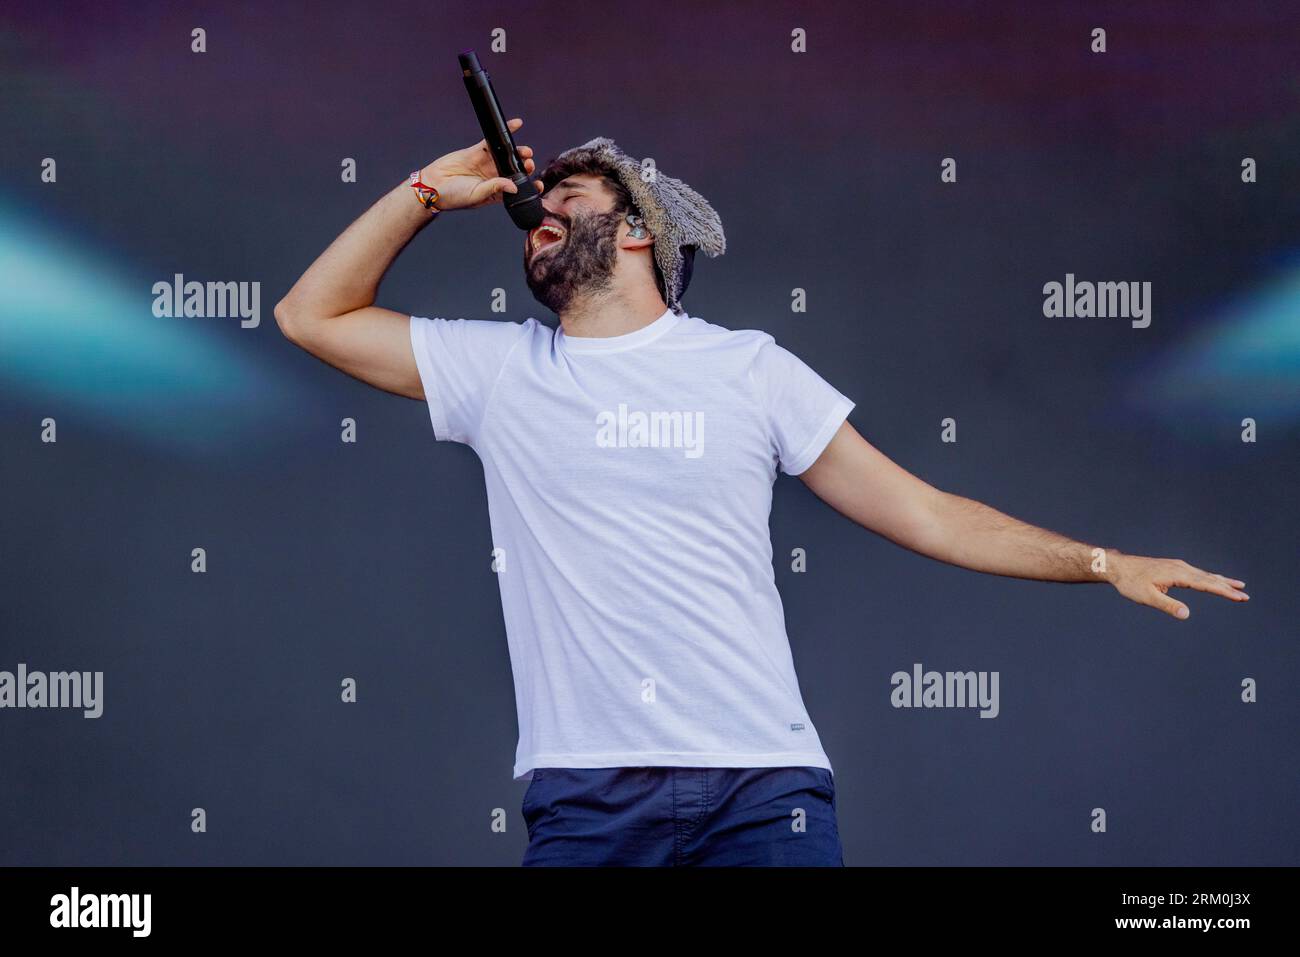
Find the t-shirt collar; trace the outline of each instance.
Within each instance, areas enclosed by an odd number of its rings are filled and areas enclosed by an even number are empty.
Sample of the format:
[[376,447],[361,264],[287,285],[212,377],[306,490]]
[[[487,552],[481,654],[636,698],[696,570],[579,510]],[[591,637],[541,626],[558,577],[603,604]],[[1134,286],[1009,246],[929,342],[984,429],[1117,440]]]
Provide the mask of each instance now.
[[604,353],[617,352],[639,347],[655,340],[673,328],[682,317],[670,307],[658,318],[644,327],[623,335],[608,337],[570,337],[564,334],[562,325],[556,330],[556,339],[557,347],[567,353]]

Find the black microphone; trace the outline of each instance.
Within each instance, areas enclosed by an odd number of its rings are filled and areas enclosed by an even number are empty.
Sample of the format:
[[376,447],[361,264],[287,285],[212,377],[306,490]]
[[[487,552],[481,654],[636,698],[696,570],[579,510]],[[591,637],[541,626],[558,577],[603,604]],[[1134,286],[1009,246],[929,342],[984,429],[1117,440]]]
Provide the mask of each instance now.
[[521,229],[530,230],[541,224],[545,214],[540,195],[517,154],[516,147],[488,74],[481,66],[476,55],[471,49],[458,54],[465,84],[487,145],[495,163],[499,176],[510,179],[516,185],[517,193],[501,192],[503,203],[512,220]]

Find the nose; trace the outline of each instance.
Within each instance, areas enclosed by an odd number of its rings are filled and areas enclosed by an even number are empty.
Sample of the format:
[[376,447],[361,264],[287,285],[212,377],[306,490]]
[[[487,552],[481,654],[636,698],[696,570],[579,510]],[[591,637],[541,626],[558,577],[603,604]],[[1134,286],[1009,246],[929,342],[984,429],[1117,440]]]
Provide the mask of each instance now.
[[548,213],[554,214],[558,212],[559,202],[552,202],[550,196],[543,193],[542,200],[543,209]]

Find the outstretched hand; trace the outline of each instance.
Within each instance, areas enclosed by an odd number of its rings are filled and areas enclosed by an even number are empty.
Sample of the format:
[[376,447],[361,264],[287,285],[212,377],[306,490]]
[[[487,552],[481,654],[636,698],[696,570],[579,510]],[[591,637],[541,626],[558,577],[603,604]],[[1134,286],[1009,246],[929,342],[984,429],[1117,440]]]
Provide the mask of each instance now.
[[1182,560],[1153,558],[1113,553],[1109,558],[1108,579],[1121,595],[1141,604],[1148,605],[1180,619],[1186,619],[1190,613],[1188,606],[1166,594],[1171,587],[1190,588],[1218,595],[1239,602],[1250,600],[1243,590],[1245,582],[1199,569]]

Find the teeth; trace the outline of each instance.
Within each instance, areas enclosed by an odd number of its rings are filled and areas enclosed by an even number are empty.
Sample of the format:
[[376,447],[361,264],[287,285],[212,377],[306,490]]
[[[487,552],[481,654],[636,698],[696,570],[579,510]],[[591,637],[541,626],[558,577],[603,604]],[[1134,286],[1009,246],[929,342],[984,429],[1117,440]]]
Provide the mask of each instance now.
[[532,247],[535,251],[538,247],[541,232],[545,230],[560,238],[564,238],[564,231],[557,227],[547,224],[537,228],[533,235],[532,243]]

